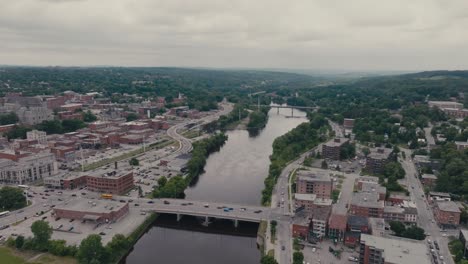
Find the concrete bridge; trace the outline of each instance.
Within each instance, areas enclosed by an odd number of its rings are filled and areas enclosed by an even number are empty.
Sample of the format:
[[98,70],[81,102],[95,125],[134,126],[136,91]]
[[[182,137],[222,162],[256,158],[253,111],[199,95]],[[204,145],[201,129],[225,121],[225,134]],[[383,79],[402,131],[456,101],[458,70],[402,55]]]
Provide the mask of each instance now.
[[300,109],[313,110],[315,111],[319,109],[319,107],[300,106],[282,105],[262,105],[258,104],[256,105],[251,105],[258,107],[258,108],[263,107],[277,108],[277,112],[279,115],[279,109],[282,108],[290,108],[291,110],[291,116],[294,116],[294,109]]
[[239,221],[254,222],[268,221],[271,217],[271,208],[256,206],[248,206],[236,204],[203,202],[201,201],[193,201],[181,199],[152,199],[153,203],[139,204],[142,211],[177,215],[177,219],[178,221],[185,215],[200,217],[204,217],[206,225],[210,222],[210,218],[225,219],[234,221],[234,225],[237,227]]

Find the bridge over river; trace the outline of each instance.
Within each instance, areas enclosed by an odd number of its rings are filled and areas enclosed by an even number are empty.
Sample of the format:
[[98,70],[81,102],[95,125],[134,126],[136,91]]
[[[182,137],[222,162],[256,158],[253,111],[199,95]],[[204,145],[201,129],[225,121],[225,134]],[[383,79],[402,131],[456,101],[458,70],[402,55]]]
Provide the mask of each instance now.
[[199,201],[193,201],[181,199],[155,199],[151,200],[147,199],[139,199],[142,200],[148,200],[143,205],[141,202],[139,206],[142,211],[170,214],[176,214],[179,221],[182,216],[187,215],[205,218],[205,223],[208,224],[211,218],[224,219],[233,220],[236,228],[238,224],[238,221],[255,222],[268,221],[276,217],[276,213],[272,212],[272,208],[257,206],[249,206],[236,204],[218,203]]

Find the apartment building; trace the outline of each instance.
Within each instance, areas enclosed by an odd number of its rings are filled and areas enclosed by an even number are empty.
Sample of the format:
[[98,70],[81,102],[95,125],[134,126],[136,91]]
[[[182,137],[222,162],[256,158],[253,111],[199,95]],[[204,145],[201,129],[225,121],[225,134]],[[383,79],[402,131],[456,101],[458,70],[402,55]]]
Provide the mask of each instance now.
[[27,136],[27,140],[35,140],[39,143],[38,144],[46,145],[47,143],[47,137],[46,132],[42,131],[34,130],[30,131],[29,130],[26,134]]
[[332,191],[333,185],[332,179],[326,171],[320,170],[298,170],[296,173],[297,176],[296,181],[296,193],[303,194],[315,194],[319,198],[330,199]]
[[436,201],[434,207],[434,212],[435,218],[439,225],[448,226],[452,227],[458,225],[460,221],[460,218],[461,212],[458,206],[455,202],[451,201]]
[[392,153],[392,149],[383,148],[379,148],[377,149],[372,149],[370,154],[367,156],[366,161],[366,168],[370,173],[375,174],[382,174],[385,166],[389,161],[390,154]]
[[379,194],[374,192],[375,193],[367,193],[362,192],[358,193],[354,193],[351,200],[349,213],[353,215],[361,216],[366,217],[370,217],[383,218],[384,206],[384,201],[379,199]]
[[342,146],[349,143],[349,139],[345,138],[335,138],[322,145],[322,157],[326,159],[339,160],[340,160],[340,155]]

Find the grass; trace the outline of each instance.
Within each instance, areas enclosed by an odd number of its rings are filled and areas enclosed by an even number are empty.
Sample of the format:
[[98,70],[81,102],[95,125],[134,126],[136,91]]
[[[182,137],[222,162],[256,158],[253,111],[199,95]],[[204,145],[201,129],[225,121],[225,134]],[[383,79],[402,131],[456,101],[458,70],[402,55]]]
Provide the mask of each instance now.
[[41,256],[37,259],[32,262],[27,262],[27,259],[31,258],[40,253],[34,252],[19,252],[19,251],[4,247],[0,247],[0,263],[11,264],[27,264],[25,263],[32,264],[76,264],[77,260],[71,257],[64,257],[54,256],[50,254],[46,253]]
[[184,132],[181,134],[185,137],[190,139],[195,138],[201,135],[202,133],[200,131],[196,130],[189,130]]

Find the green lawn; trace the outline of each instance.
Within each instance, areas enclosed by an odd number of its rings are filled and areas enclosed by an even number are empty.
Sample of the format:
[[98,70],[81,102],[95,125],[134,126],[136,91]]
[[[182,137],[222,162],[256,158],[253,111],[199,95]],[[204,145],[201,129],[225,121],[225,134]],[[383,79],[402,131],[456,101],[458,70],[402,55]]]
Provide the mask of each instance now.
[[3,247],[0,247],[0,263],[17,264],[21,264],[26,263],[23,259],[12,254],[11,250],[7,248]]
[[28,262],[25,260],[41,253],[35,252],[21,252],[5,247],[0,247],[0,263],[11,264],[76,264],[77,260],[71,257],[62,257],[54,256],[50,254],[44,254],[38,258],[33,262]]

